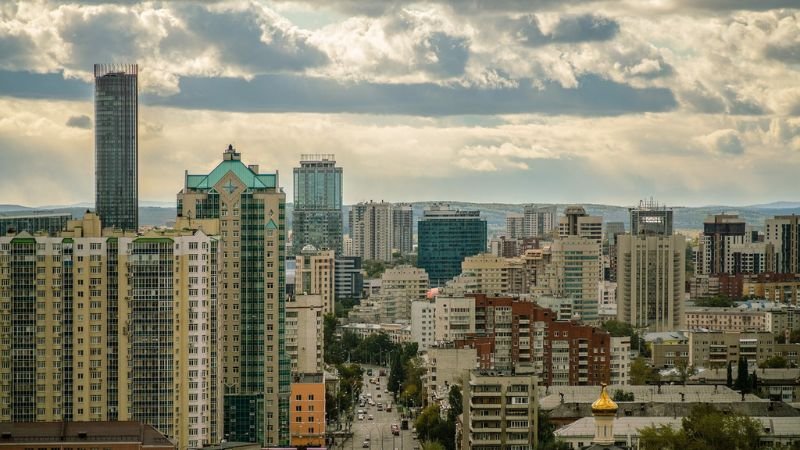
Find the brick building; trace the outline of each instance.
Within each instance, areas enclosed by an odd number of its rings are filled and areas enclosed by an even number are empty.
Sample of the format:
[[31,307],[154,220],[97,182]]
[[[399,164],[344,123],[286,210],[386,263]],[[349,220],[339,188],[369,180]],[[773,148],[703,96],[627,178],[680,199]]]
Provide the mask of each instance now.
[[488,297],[482,294],[475,294],[475,332],[455,342],[457,348],[467,347],[477,349],[478,366],[483,369],[509,370],[520,364],[530,364],[544,385],[596,385],[610,380],[611,336],[601,329],[571,321],[557,321],[555,313],[534,303],[506,297]]

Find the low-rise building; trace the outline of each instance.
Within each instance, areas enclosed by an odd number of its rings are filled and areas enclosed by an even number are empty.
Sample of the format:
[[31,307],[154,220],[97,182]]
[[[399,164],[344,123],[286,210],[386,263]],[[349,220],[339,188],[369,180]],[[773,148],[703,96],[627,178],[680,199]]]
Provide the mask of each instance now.
[[706,329],[714,331],[733,332],[760,331],[766,331],[766,311],[760,310],[750,310],[732,307],[733,308],[711,307],[688,307],[686,310],[686,316],[685,320],[687,329]]
[[630,384],[630,366],[631,362],[630,355],[631,346],[630,337],[611,337],[610,368],[610,384],[621,385],[625,385]]
[[178,449],[169,439],[150,425],[136,421],[72,421],[64,422],[57,421],[53,422],[12,422],[0,423],[0,450],[25,450],[45,448],[63,450],[78,450],[88,448],[100,448],[112,450],[174,450]]
[[[771,400],[787,403],[797,402],[800,398],[800,368],[759,368],[755,371],[758,381],[758,385],[756,393]],[[723,385],[727,383],[727,368],[716,368],[703,371],[690,377],[686,382],[690,384]],[[733,365],[733,373],[736,374],[736,369]]]
[[412,342],[411,326],[407,324],[397,323],[383,323],[379,324],[361,323],[350,323],[342,326],[342,330],[350,331],[363,338],[382,333],[387,334],[393,343],[401,343]]
[[751,364],[761,364],[767,359],[776,355],[778,350],[782,353],[799,352],[800,344],[783,344],[779,349],[775,342],[775,337],[772,333],[764,332],[733,333],[701,330],[689,332],[689,361],[693,366],[710,368],[726,366],[728,362],[737,363],[740,357],[744,357]]
[[294,376],[291,386],[290,403],[290,442],[293,447],[324,447],[326,442],[325,437],[326,424],[325,417],[326,406],[325,401],[325,382],[322,372],[312,374],[298,374]]

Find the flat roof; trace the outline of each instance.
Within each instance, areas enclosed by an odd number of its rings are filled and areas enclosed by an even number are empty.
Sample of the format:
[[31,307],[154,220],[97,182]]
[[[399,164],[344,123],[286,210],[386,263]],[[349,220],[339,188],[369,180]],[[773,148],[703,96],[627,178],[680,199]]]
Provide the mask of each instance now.
[[4,443],[41,442],[135,442],[144,445],[167,445],[174,447],[173,443],[162,434],[150,425],[135,421],[85,421],[81,422],[30,422],[0,423],[0,445]]

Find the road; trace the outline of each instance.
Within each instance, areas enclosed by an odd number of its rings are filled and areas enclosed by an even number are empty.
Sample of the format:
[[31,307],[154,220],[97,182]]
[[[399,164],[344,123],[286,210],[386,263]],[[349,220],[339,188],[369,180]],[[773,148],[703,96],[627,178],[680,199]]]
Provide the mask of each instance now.
[[[409,422],[409,430],[400,430],[400,436],[394,436],[391,431],[391,425],[396,423],[399,427],[401,422],[398,410],[394,405],[391,394],[386,392],[388,376],[378,377],[378,368],[374,366],[364,366],[363,394],[371,393],[374,402],[386,405],[389,400],[393,403],[392,412],[378,411],[376,406],[372,406],[368,404],[364,407],[356,406],[356,410],[364,408],[367,417],[362,420],[358,420],[357,415],[352,427],[353,435],[352,441],[346,442],[342,449],[348,449],[368,448],[372,450],[391,450],[395,449],[406,450],[412,450],[419,446],[419,442],[413,438],[410,429],[413,425]],[[370,368],[374,369],[373,376],[379,380],[379,385],[369,383],[367,372]],[[363,446],[364,441],[369,438],[370,444],[367,448]],[[368,419],[369,414],[373,416],[373,420]]]

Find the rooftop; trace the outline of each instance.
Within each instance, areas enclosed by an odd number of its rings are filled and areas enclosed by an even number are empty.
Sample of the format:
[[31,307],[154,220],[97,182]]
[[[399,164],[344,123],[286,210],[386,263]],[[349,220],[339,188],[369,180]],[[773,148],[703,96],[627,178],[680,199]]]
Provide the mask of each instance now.
[[96,422],[30,422],[0,423],[0,444],[15,442],[95,442],[99,441],[141,443],[145,445],[173,445],[165,436],[151,426],[135,421],[98,421]]
[[[666,425],[678,430],[681,426],[682,417],[621,417],[614,419],[613,429],[616,440],[624,441],[630,436],[639,436],[639,430],[652,425],[657,426]],[[800,436],[800,429],[797,417],[752,417],[762,423],[762,431],[765,436]],[[595,422],[593,417],[585,417],[556,430],[555,435],[562,438],[575,437],[592,437],[595,433]]]
[[[612,398],[617,390],[634,393],[635,402],[662,403],[695,403],[699,402],[718,403],[741,402],[741,394],[723,385],[690,385],[686,386],[678,385],[662,385],[659,392],[659,387],[652,385],[611,385],[606,388]],[[572,404],[576,403],[589,405],[597,399],[598,386],[551,386],[547,388],[539,387],[541,409],[553,409],[562,403],[560,394],[564,394],[564,403]],[[769,402],[754,395],[747,394],[745,399],[749,402]],[[619,402],[619,409],[622,410],[629,402]]]
[[277,173],[260,174],[244,164],[239,158],[239,154],[230,146],[225,153],[225,157],[223,161],[207,175],[193,174],[186,174],[185,186],[189,189],[211,189],[229,172],[233,172],[236,177],[248,188],[263,189],[274,189],[277,185]]

